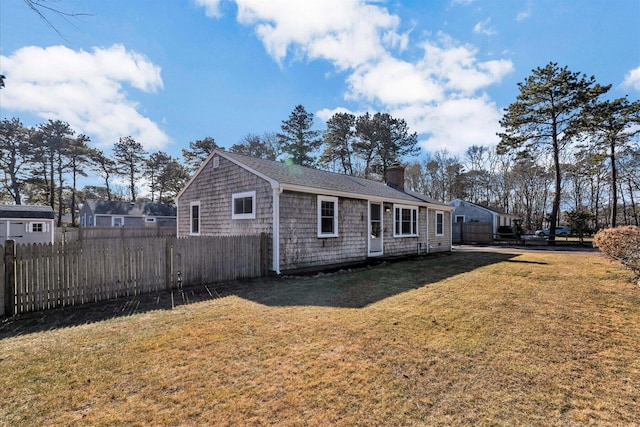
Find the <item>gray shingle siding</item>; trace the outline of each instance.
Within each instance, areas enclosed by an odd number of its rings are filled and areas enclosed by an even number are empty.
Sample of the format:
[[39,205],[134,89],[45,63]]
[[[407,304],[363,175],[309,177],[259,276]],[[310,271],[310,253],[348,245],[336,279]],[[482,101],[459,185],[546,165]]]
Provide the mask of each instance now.
[[[354,177],[225,152],[214,152],[178,196],[178,236],[189,236],[191,203],[198,202],[200,212],[200,235],[212,236],[219,235],[265,233],[274,236],[273,219],[278,218],[277,229],[279,233],[279,259],[272,265],[280,271],[314,268],[363,261],[369,256],[369,200],[383,204],[383,255],[409,255],[417,253],[419,246],[424,253],[430,247],[431,251],[450,250],[451,208],[444,204],[431,201],[424,197],[389,187],[382,183]],[[338,235],[334,237],[318,237],[318,195],[336,197],[338,201]],[[394,203],[418,208],[418,237],[394,237]],[[232,193],[254,192],[256,196],[255,219],[232,219]],[[435,236],[435,214],[431,207],[444,211],[445,236]],[[279,210],[274,217],[274,193],[278,196]],[[273,253],[273,241],[268,250]]]
[[280,236],[281,270],[315,267],[340,263],[351,263],[365,260],[367,256],[367,236],[368,222],[367,211],[368,207],[367,201],[344,198],[338,198],[338,237],[318,237],[317,201],[318,197],[314,194],[285,191],[280,197]]
[[[180,197],[178,207],[178,236],[188,236],[190,232],[190,208],[191,202],[200,202],[200,234],[212,236],[242,234],[267,233],[272,234],[272,192],[270,184],[263,179],[241,168],[224,158],[220,158],[218,168],[213,168],[213,162],[209,162],[189,187],[184,190]],[[256,219],[232,219],[231,201],[233,193],[256,191]]]

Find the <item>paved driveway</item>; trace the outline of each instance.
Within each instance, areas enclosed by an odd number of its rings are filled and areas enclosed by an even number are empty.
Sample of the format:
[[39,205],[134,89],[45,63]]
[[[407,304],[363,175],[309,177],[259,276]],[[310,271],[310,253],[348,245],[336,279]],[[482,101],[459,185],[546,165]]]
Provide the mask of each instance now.
[[541,252],[556,253],[579,252],[598,253],[600,250],[589,247],[573,245],[569,246],[565,245],[557,245],[553,246],[545,245],[528,245],[524,246],[520,245],[453,245],[453,252],[482,252],[505,253],[530,253]]

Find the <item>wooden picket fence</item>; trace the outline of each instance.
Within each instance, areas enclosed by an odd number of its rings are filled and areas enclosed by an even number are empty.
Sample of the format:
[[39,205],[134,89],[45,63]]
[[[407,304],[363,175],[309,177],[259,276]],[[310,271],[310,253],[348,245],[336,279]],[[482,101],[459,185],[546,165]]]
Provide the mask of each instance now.
[[493,225],[490,223],[469,222],[465,223],[452,223],[452,239],[454,244],[463,243],[490,243],[494,241],[493,230]]
[[131,296],[204,283],[211,283],[263,276],[267,273],[268,236],[264,235],[177,238],[173,237],[159,237],[85,240],[69,243],[15,245],[9,240],[1,253],[5,254],[0,270],[3,285],[0,291],[0,314],[11,315],[100,301],[125,296]]
[[55,229],[54,242],[69,243],[78,241],[98,239],[113,239],[117,238],[121,239],[126,238],[176,236],[177,230],[175,226],[169,227],[159,227],[155,226],[137,227],[58,227]]

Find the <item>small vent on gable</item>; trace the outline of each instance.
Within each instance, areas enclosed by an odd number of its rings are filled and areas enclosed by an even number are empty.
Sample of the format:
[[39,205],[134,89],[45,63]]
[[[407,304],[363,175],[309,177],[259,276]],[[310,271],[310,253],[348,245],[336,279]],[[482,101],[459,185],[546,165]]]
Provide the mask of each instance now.
[[215,168],[219,168],[219,157],[217,156],[216,155],[213,159],[213,166],[214,170]]

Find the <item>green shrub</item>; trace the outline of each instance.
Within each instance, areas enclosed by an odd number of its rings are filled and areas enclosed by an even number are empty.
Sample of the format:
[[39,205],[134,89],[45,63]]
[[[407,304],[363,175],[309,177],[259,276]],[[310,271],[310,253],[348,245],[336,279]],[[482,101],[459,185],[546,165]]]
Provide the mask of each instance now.
[[618,261],[625,267],[629,269],[634,273],[636,282],[640,285],[640,227],[634,226],[623,226],[614,228],[601,230],[594,236],[593,245],[599,249],[609,259]]

